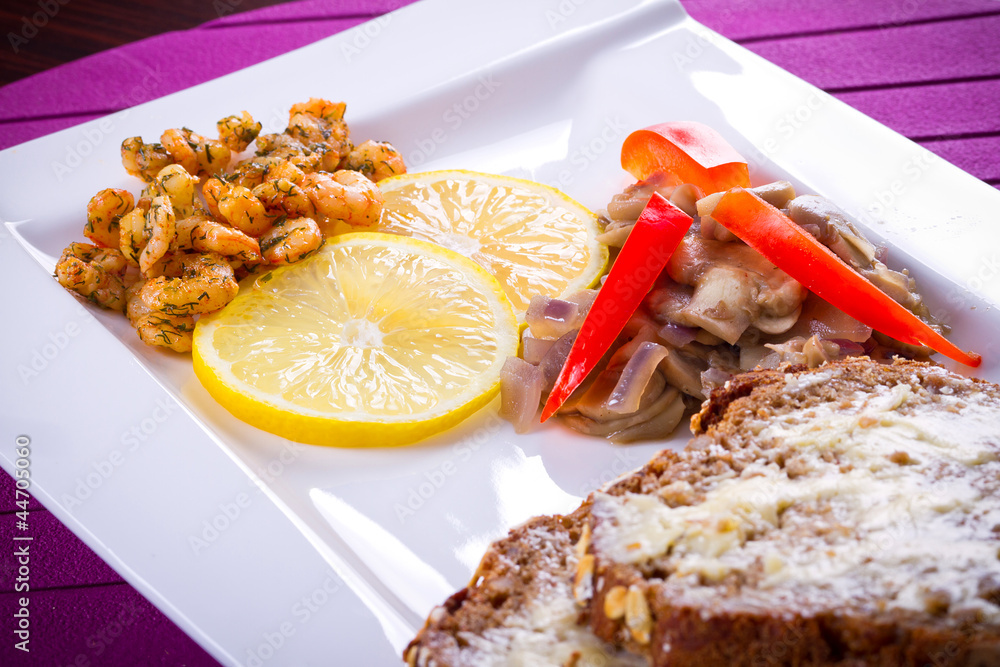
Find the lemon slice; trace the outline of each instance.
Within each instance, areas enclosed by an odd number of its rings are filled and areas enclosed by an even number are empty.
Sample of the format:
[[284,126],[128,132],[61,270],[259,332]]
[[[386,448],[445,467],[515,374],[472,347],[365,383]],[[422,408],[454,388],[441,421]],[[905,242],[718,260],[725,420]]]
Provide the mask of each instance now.
[[460,170],[445,170],[405,174],[380,181],[379,186],[385,199],[379,230],[429,240],[454,250],[479,263],[499,281],[521,320],[533,295],[563,296],[595,284],[605,269],[609,251],[596,238],[601,232],[596,214],[554,188],[527,180]]
[[517,353],[518,323],[498,283],[477,264],[449,250],[424,241],[381,233],[350,233],[332,239],[313,257],[245,280],[237,297],[219,312],[200,318],[194,332],[193,361],[195,372],[207,391],[235,416],[262,429],[296,441],[335,446],[392,446],[414,442],[455,424],[488,403],[498,391],[500,371],[506,357]]

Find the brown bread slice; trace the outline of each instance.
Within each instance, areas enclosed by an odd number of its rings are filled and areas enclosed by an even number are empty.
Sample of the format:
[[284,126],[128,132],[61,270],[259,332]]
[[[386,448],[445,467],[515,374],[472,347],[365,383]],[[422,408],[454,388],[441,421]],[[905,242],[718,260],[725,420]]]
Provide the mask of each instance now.
[[762,371],[742,375],[714,394],[692,421],[696,436],[682,453],[663,452],[634,474],[590,498],[593,533],[590,549],[596,560],[591,622],[597,636],[647,658],[654,667],[733,665],[1000,665],[1000,387],[909,361],[884,366],[860,359],[817,368],[794,372]]
[[[852,360],[812,370],[764,371],[740,375],[714,394],[691,423],[697,435],[683,452],[663,451],[642,468],[597,493],[571,515],[533,519],[490,547],[470,584],[435,610],[403,655],[410,666],[565,665],[576,667],[629,665],[895,665],[1000,665],[1000,387],[908,361],[886,366],[863,360]],[[957,461],[929,455],[909,431],[860,460],[832,444],[812,457],[809,437],[779,437],[778,426],[788,421],[820,427],[818,434],[835,435],[838,421],[853,420],[858,430],[900,435],[893,423],[907,418],[944,421],[944,437],[966,447]],[[662,517],[666,507],[696,513],[714,491],[739,479],[763,480],[733,495],[751,509],[773,507],[775,524],[715,500],[714,510],[687,517],[671,551],[634,559],[634,552],[649,548],[663,529],[642,530],[643,517]],[[866,579],[863,556],[837,570],[837,554],[853,545],[868,545],[872,562],[910,543],[926,517],[959,526],[908,564],[872,570]],[[897,514],[885,511],[886,496],[871,479],[860,479],[866,462],[884,470],[902,470],[922,494],[898,499]],[[882,530],[864,532],[837,506],[837,490],[863,495],[867,514],[886,519]],[[680,551],[695,540],[699,529],[721,562],[681,562]],[[808,481],[815,476],[830,487],[811,503],[780,485]],[[626,537],[616,527],[616,502],[634,504],[638,530]],[[803,581],[778,586],[765,577],[804,569]],[[742,551],[746,567],[726,569],[725,559]],[[692,571],[681,577],[680,565]]]
[[574,594],[574,588],[590,593],[590,581],[575,581],[581,553],[587,547],[585,506],[570,515],[538,517],[512,530],[507,537],[494,543],[483,558],[469,586],[459,591],[432,611],[424,627],[404,652],[404,658],[411,667],[563,666],[568,667],[639,667],[647,663],[641,657],[628,654],[598,640],[590,630],[585,612],[585,600]]

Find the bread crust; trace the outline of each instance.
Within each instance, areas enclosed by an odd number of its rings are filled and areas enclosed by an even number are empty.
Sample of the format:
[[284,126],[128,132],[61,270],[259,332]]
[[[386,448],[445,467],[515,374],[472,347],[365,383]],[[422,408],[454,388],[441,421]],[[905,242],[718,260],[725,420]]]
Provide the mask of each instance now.
[[[536,578],[535,574],[546,569],[563,578],[573,573],[569,561],[573,543],[579,537],[580,526],[575,515],[537,517],[511,531],[506,538],[493,544],[483,557],[468,586],[456,592],[433,614],[418,638],[410,644],[428,647],[436,654],[456,654],[468,644],[462,636],[481,635],[487,629],[500,626],[534,597],[541,594],[544,584]],[[551,549],[538,549],[541,534]],[[461,664],[459,660],[440,664]]]
[[589,530],[589,506],[585,503],[572,514],[537,517],[511,530],[508,536],[494,543],[485,554],[467,586],[461,589],[432,611],[423,627],[403,653],[407,664],[416,667],[480,667],[509,664],[513,653],[521,651],[527,654],[525,665],[549,664],[567,667],[641,667],[645,661],[599,641],[589,629],[586,600],[573,597],[585,532]]

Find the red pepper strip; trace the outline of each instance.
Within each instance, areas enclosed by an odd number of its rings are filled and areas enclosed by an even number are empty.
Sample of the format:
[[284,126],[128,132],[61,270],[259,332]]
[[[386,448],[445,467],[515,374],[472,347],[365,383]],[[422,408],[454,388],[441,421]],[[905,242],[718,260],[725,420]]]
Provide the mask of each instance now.
[[693,222],[692,218],[658,194],[654,193],[630,233],[584,321],[544,407],[541,418],[543,422],[556,412],[596,365],[618,336],[631,316],[635,312]]
[[628,135],[623,143],[621,154],[621,166],[639,180],[643,180],[660,171],[674,174],[683,183],[691,183],[701,189],[705,195],[730,189],[734,187],[750,187],[747,162],[715,129],[701,123],[690,121],[678,121],[659,124],[635,131]]
[[979,367],[982,356],[972,352],[966,353],[945,338],[854,270],[836,255],[777,209],[750,192],[738,188],[725,193],[712,213],[712,217],[813,293],[868,326],[904,343],[927,346],[956,361],[972,367]]

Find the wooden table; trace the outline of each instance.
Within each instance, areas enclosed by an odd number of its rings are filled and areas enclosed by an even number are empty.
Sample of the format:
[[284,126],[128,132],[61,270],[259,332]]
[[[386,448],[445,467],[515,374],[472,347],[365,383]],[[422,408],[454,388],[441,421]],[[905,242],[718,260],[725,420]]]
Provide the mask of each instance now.
[[42,2],[35,0],[7,0],[0,9],[0,23],[4,28],[7,45],[0,53],[0,86],[93,54],[166,32],[192,29],[223,16],[283,3],[289,0],[226,0],[222,2],[205,2],[201,0],[173,0],[168,3],[151,0],[131,0],[128,4],[109,0],[86,0]]
[[[842,0],[681,0],[693,18],[821,88],[995,187],[1000,187],[1000,26],[1000,4],[993,0]],[[267,0],[172,1],[166,14],[160,2],[134,2],[126,9],[96,2],[23,2],[0,12],[6,33],[23,36],[31,32],[25,21],[38,29],[26,43],[10,40],[3,58],[6,87],[0,88],[0,149],[214,78],[333,34],[402,5],[407,0],[305,0],[274,6]],[[34,501],[28,511],[37,546],[32,564],[32,600],[36,624],[30,657],[14,651],[9,637],[0,644],[0,665],[215,665],[215,661],[114,572],[44,508]],[[10,545],[17,519],[12,478],[0,474],[0,538]],[[14,559],[5,551],[0,589],[3,610],[15,608]],[[59,66],[65,60],[166,30],[181,30],[101,52]],[[39,16],[46,6],[59,11]],[[208,17],[208,24],[190,27]]]

